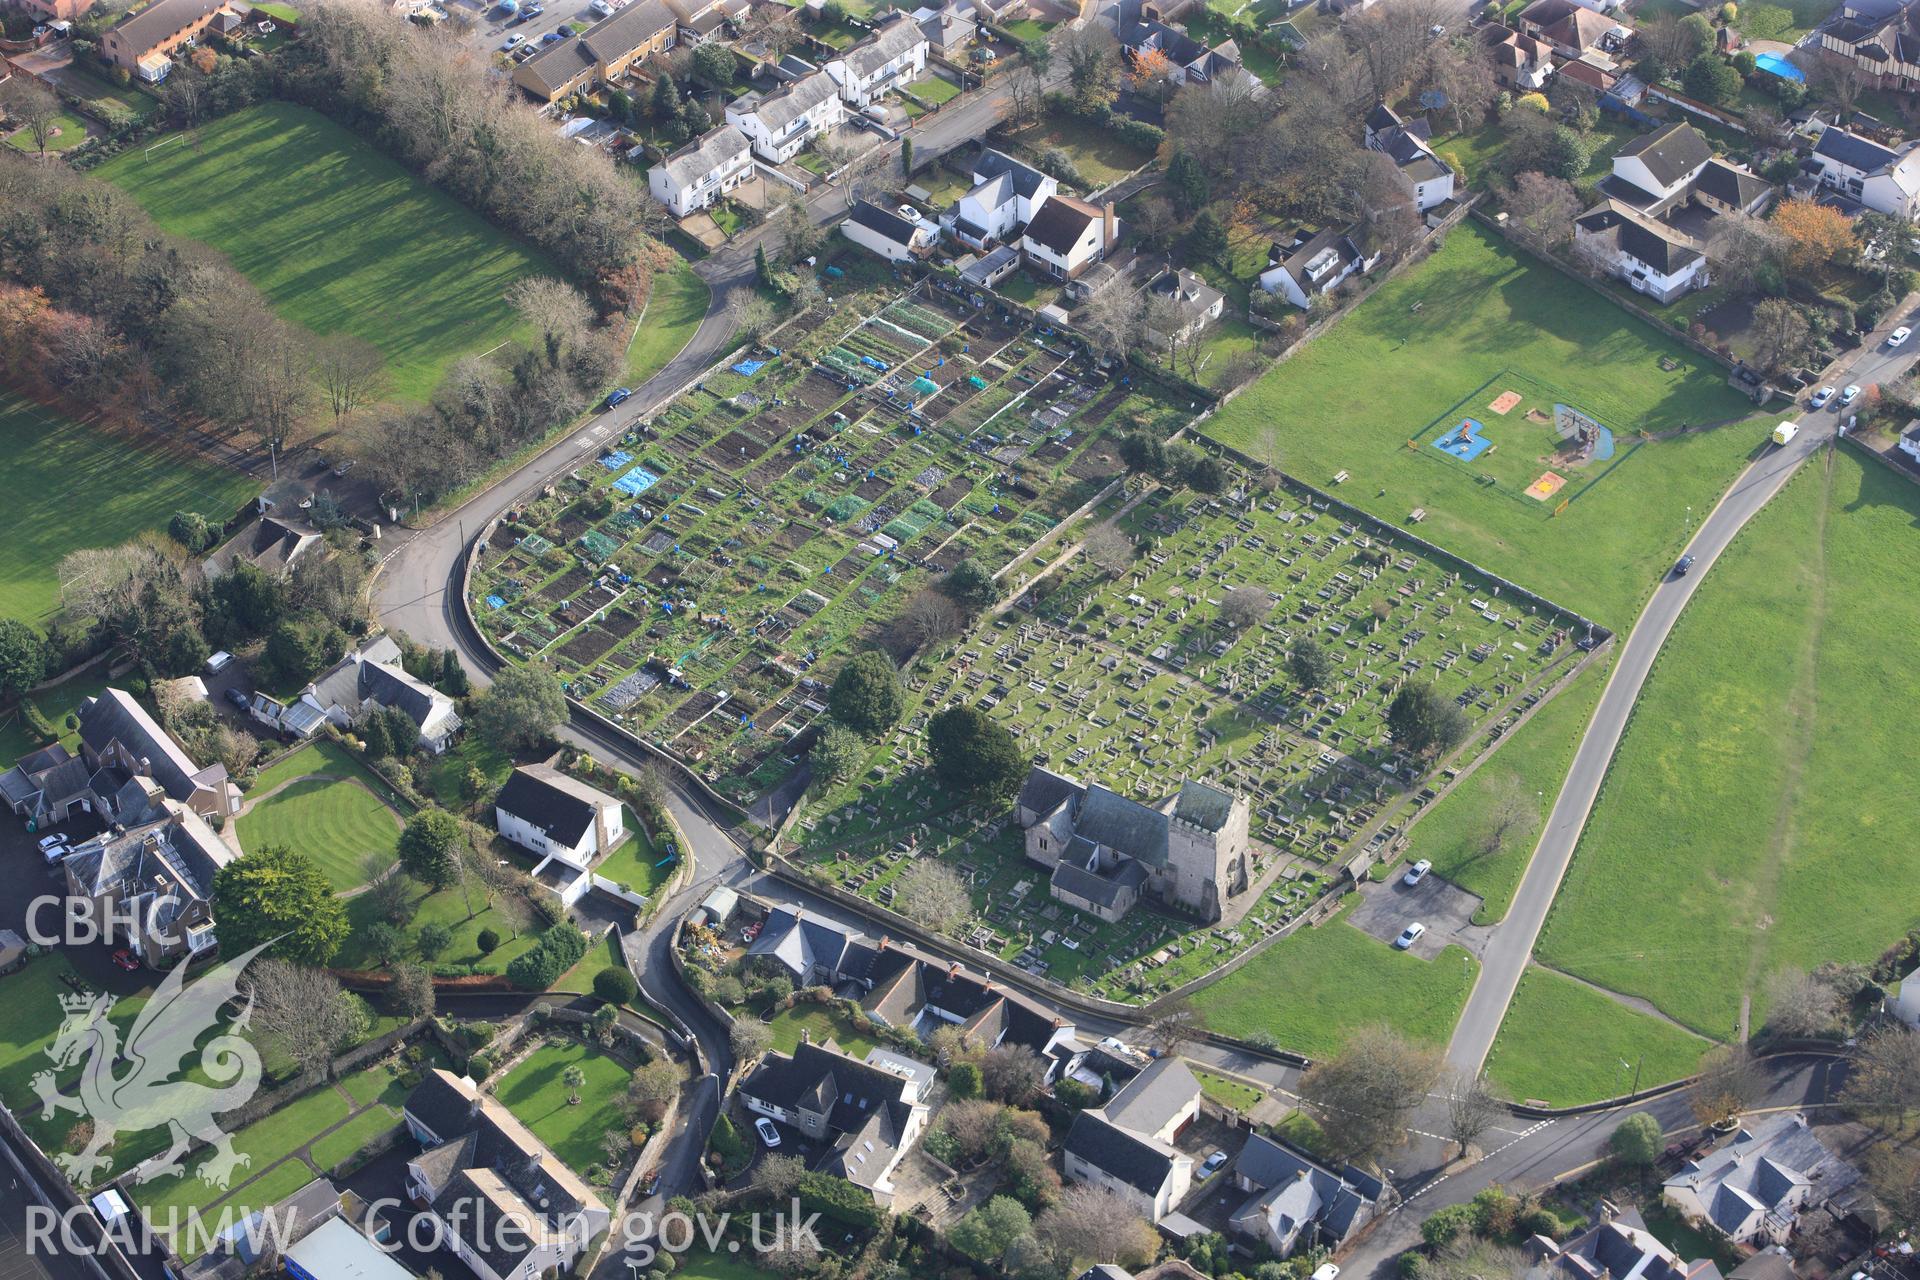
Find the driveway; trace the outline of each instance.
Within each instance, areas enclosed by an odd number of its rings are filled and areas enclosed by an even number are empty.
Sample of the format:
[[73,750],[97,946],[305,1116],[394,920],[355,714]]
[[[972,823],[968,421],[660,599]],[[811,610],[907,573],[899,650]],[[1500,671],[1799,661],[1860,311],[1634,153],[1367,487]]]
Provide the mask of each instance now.
[[1457,943],[1478,954],[1485,945],[1491,929],[1471,924],[1471,918],[1483,899],[1431,873],[1414,886],[1404,885],[1404,877],[1398,873],[1390,881],[1362,889],[1363,901],[1349,917],[1349,923],[1385,943],[1392,943],[1411,922],[1426,924],[1428,930],[1410,949],[1414,955],[1430,960],[1436,958],[1447,945]]

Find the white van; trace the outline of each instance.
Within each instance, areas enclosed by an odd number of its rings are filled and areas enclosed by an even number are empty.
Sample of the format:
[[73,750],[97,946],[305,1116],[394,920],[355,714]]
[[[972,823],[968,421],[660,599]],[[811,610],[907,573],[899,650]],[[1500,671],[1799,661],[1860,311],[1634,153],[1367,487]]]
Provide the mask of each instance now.
[[1784,422],[1775,427],[1772,437],[1774,444],[1783,446],[1791,442],[1797,434],[1799,427],[1798,423]]
[[210,656],[205,665],[206,672],[211,675],[217,675],[233,662],[233,655],[225,650],[217,652]]

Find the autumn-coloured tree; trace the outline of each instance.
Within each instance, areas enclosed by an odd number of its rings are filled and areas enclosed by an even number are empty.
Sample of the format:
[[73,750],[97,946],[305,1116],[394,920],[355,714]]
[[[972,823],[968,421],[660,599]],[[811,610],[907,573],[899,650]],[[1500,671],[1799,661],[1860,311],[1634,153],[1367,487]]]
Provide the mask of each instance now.
[[1786,238],[1786,264],[1792,271],[1807,271],[1852,252],[1856,246],[1851,219],[1838,210],[1804,197],[1783,202],[1776,211],[1773,220],[1776,227]]
[[1174,68],[1171,58],[1162,49],[1148,48],[1140,51],[1132,56],[1129,77],[1132,87],[1141,92],[1162,93],[1170,83]]
[[211,75],[217,67],[218,61],[218,55],[212,48],[201,46],[194,49],[189,55],[188,61],[194,69],[204,75]]

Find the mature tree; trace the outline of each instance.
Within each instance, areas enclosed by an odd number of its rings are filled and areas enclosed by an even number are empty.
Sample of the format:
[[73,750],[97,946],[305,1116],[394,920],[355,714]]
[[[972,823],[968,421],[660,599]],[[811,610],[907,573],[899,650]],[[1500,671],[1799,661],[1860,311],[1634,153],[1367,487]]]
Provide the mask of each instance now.
[[730,1034],[730,1045],[735,1056],[741,1063],[751,1063],[764,1055],[771,1046],[771,1029],[764,1023],[752,1018],[743,1018],[735,1021]]
[[1799,363],[1804,356],[1811,337],[1811,328],[1802,309],[1785,298],[1768,298],[1754,306],[1752,328],[1755,341],[1755,362],[1762,370],[1771,371]]
[[896,668],[886,654],[878,650],[869,650],[854,656],[842,664],[835,676],[827,701],[829,713],[842,724],[869,737],[877,737],[897,723],[904,707],[904,691]]
[[1920,1108],[1920,1032],[1900,1024],[1890,1024],[1862,1037],[1854,1067],[1839,1097],[1842,1103],[1869,1122],[1902,1134],[1913,1113]]
[[491,686],[474,700],[469,714],[474,730],[489,743],[509,753],[546,744],[567,717],[566,698],[557,678],[545,669],[532,666],[509,666],[496,676]]
[[1306,635],[1301,635],[1294,640],[1289,648],[1287,657],[1289,671],[1296,682],[1306,689],[1322,688],[1333,679],[1337,666],[1336,658],[1327,648]]
[[993,606],[999,599],[1001,590],[992,572],[979,559],[970,557],[959,564],[939,582],[938,588],[971,614],[977,614]]
[[971,898],[958,873],[946,864],[930,859],[923,859],[911,866],[898,878],[893,907],[902,914],[935,933],[950,932],[967,918],[972,908]]
[[1004,78],[1008,107],[1007,122],[1010,127],[1018,128],[1037,120],[1044,98],[1044,85],[1039,72],[1029,65],[1020,65]]
[[213,902],[223,953],[237,955],[263,943],[272,943],[269,954],[298,963],[321,966],[329,961],[350,932],[344,905],[320,869],[306,854],[281,846],[266,845],[237,857],[216,872],[213,884]]
[[1112,523],[1102,523],[1089,533],[1082,543],[1083,552],[1088,561],[1110,576],[1116,576],[1128,570],[1134,563],[1136,548],[1132,538]]
[[800,194],[784,187],[775,197],[767,219],[779,235],[785,259],[790,265],[819,254],[825,243],[825,232],[813,221],[811,211]]
[[406,873],[435,892],[451,885],[459,874],[461,850],[466,843],[466,836],[460,820],[452,814],[433,806],[419,811],[408,820],[398,840],[397,848],[400,865]]
[[635,1115],[652,1123],[657,1122],[667,1106],[680,1091],[682,1083],[680,1073],[672,1061],[663,1057],[654,1057],[630,1074],[625,1094],[627,1108]]
[[1662,1153],[1665,1137],[1661,1122],[1649,1112],[1639,1112],[1626,1117],[1609,1136],[1608,1145],[1611,1152],[1628,1165],[1640,1168],[1650,1168]]
[[1439,1057],[1431,1050],[1407,1041],[1391,1028],[1376,1025],[1356,1032],[1336,1056],[1316,1062],[1301,1078],[1299,1092],[1319,1123],[1330,1150],[1353,1162],[1376,1158],[1400,1142],[1410,1116],[1424,1100],[1440,1069]]
[[738,329],[754,341],[760,341],[778,325],[779,317],[772,303],[765,298],[756,295],[748,298],[742,307],[738,320]]
[[1718,279],[1736,292],[1760,291],[1777,292],[1785,288],[1781,271],[1786,252],[1786,237],[1773,222],[1745,213],[1727,214],[1718,220],[1715,245],[1715,266]]
[[1793,271],[1803,273],[1850,255],[1856,248],[1851,219],[1839,210],[1805,197],[1796,197],[1783,202],[1775,209],[1772,219],[1775,228],[1783,235],[1786,264]]
[[1767,990],[1767,1029],[1781,1036],[1796,1039],[1820,1037],[1829,1034],[1841,1025],[1843,1009],[1839,993],[1834,987],[1813,974],[1797,970],[1781,970],[1770,979]]
[[1178,91],[1165,113],[1166,131],[1176,153],[1167,172],[1175,205],[1187,214],[1202,207],[1209,195],[1222,195],[1258,175],[1247,162],[1250,145],[1272,120],[1278,104],[1252,77],[1222,76],[1201,84],[1187,84]]
[[1168,163],[1164,185],[1171,194],[1174,207],[1184,216],[1190,216],[1209,202],[1209,178],[1203,167],[1190,151],[1176,149]]
[[948,1231],[948,1243],[962,1254],[976,1261],[990,1266],[997,1263],[1015,1240],[1030,1233],[1032,1229],[1032,1218],[1025,1207],[1009,1196],[999,1195],[963,1215]]
[[1039,1096],[1045,1086],[1046,1064],[1027,1046],[1009,1043],[990,1048],[982,1057],[979,1064],[985,1096],[1014,1106],[1026,1106]]
[[1459,1145],[1459,1157],[1464,1159],[1471,1147],[1507,1112],[1506,1102],[1482,1074],[1468,1076],[1463,1073],[1456,1078],[1448,1094],[1448,1137]]
[[1698,1077],[1692,1089],[1691,1107],[1702,1124],[1717,1124],[1737,1116],[1764,1094],[1763,1074],[1747,1043],[1735,1042],[1710,1049],[1701,1059]]
[[0,115],[22,129],[43,158],[61,112],[60,100],[53,90],[32,75],[20,74],[0,83]]
[[966,619],[958,604],[945,593],[932,589],[923,589],[908,600],[894,624],[894,635],[906,651],[913,651],[954,637],[964,629]]
[[1190,258],[1203,262],[1217,260],[1225,254],[1228,248],[1228,240],[1226,226],[1211,207],[1200,209],[1189,228],[1186,239],[1186,248]]
[[1054,53],[1067,67],[1067,84],[1077,107],[1084,111],[1110,105],[1117,91],[1120,67],[1120,47],[1112,32],[1101,23],[1063,25],[1053,40]]
[[360,1026],[362,1016],[354,998],[348,995],[334,977],[324,970],[269,957],[255,961],[242,976],[243,989],[252,1000],[252,1024],[270,1045],[287,1056],[303,1074],[330,1072],[333,1058]]
[[853,776],[865,758],[868,748],[860,735],[836,721],[828,721],[817,733],[808,754],[808,759],[814,778],[823,787],[830,787]]
[[1275,603],[1272,594],[1264,588],[1252,585],[1242,585],[1229,590],[1222,599],[1220,616],[1232,630],[1242,631],[1258,625],[1272,613]]
[[363,939],[367,953],[382,967],[390,965],[405,951],[406,937],[398,927],[383,921],[375,921],[364,930]]
[[430,972],[422,965],[404,964],[393,968],[388,994],[390,1004],[395,1015],[412,1020],[431,1016],[435,1006],[435,991]]
[[1106,359],[1120,360],[1141,347],[1144,337],[1145,300],[1141,294],[1129,288],[1113,287],[1101,291],[1085,302],[1073,315],[1074,325],[1087,340],[1094,353]]
[[342,332],[321,338],[315,346],[315,374],[337,429],[344,418],[380,395],[386,386],[387,365],[384,354],[380,349],[364,339]]
[[453,931],[447,925],[437,922],[429,922],[421,927],[416,937],[416,951],[430,961],[444,953],[453,943],[454,939]]
[[538,335],[538,343],[550,368],[559,369],[573,349],[585,342],[592,331],[593,310],[586,298],[564,281],[549,277],[531,276],[516,281],[508,290],[507,298],[522,320]]
[[928,742],[935,774],[949,789],[992,801],[1012,794],[1026,773],[1030,761],[1012,734],[980,710],[969,706],[955,706],[936,714],[929,723]]
[[1416,755],[1444,753],[1463,740],[1470,728],[1470,721],[1455,701],[1430,682],[1409,681],[1398,692],[1389,707],[1386,719],[1388,732],[1397,746]]
[[1522,172],[1515,177],[1513,193],[1505,203],[1510,225],[1519,237],[1536,249],[1553,252],[1572,238],[1573,220],[1581,212],[1581,200],[1570,182],[1537,172]]
[[1740,74],[1723,58],[1712,51],[1696,57],[1688,66],[1682,83],[1689,94],[1712,105],[1721,106],[1729,104],[1737,97],[1742,84]]
[[807,1171],[805,1161],[797,1155],[768,1154],[758,1161],[753,1171],[751,1185],[755,1191],[777,1203],[784,1204],[800,1184]]
[[1440,92],[1445,98],[1444,112],[1452,127],[1449,132],[1457,134],[1468,132],[1485,117],[1500,91],[1484,48],[1477,39],[1465,38],[1437,46],[1430,58],[1423,77],[1426,86]]
[[1112,1191],[1089,1184],[1077,1183],[1064,1189],[1057,1202],[1044,1211],[1034,1225],[1034,1235],[1053,1257],[1059,1275],[1078,1275],[1085,1266],[1104,1263],[1139,1269],[1152,1259],[1158,1248],[1158,1239],[1150,1224],[1138,1214],[1129,1201]]
[[1163,1055],[1176,1055],[1200,1038],[1206,1027],[1204,1014],[1185,996],[1170,996],[1159,1001],[1153,1007],[1145,1031],[1147,1044],[1160,1050]]
[[1519,774],[1504,772],[1492,777],[1486,789],[1487,800],[1481,822],[1478,844],[1483,856],[1496,856],[1533,833],[1540,821],[1538,793],[1530,795]]
[[1437,0],[1388,0],[1345,18],[1339,26],[1365,75],[1365,80],[1374,101],[1384,102],[1398,99],[1403,88],[1418,75],[1423,63],[1435,47],[1430,31],[1444,12]]
[[1638,26],[1638,38],[1647,58],[1657,66],[1661,74],[1686,67],[1711,47],[1712,37],[1710,28],[1703,34],[1698,23],[1690,23],[1670,12],[1655,15]]
[[45,638],[33,627],[16,619],[0,617],[0,697],[16,697],[30,689],[45,677],[48,664],[48,648]]
[[1843,117],[1852,115],[1862,95],[1873,85],[1874,74],[1849,56],[1828,52],[1820,55],[1811,71],[1816,93],[1836,108]]

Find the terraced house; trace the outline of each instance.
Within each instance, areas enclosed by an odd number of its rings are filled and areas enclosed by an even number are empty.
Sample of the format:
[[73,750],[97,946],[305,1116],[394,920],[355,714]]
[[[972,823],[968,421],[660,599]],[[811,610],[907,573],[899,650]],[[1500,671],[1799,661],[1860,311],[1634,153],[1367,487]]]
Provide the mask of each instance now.
[[681,19],[664,0],[636,0],[581,32],[544,47],[514,70],[514,83],[539,102],[551,102],[600,84],[608,84],[620,78],[636,63],[673,47]]

